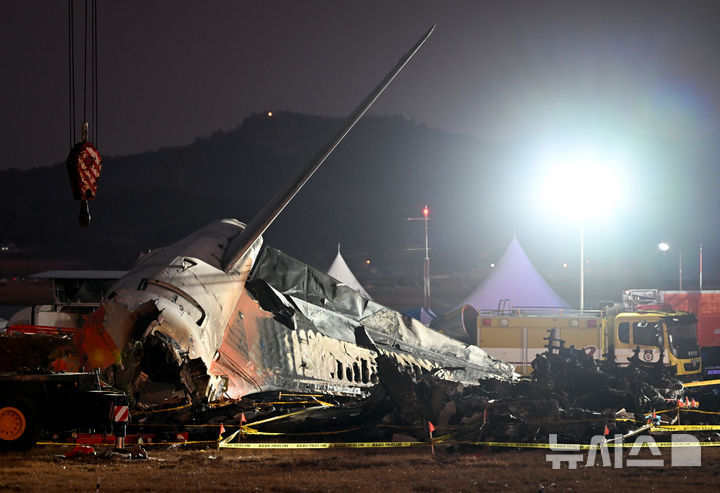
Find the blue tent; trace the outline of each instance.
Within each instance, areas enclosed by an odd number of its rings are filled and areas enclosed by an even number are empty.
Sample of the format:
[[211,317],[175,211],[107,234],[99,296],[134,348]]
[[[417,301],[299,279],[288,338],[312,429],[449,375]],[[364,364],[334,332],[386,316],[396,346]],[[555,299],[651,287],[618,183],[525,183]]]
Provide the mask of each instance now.
[[438,317],[432,309],[427,309],[423,307],[418,307],[404,313],[403,314],[419,321],[424,325],[429,327],[431,321]]
[[507,307],[512,306],[557,307],[567,308],[571,306],[553,290],[535,268],[520,245],[517,239],[514,237],[491,273],[463,302],[460,306],[467,304],[477,309],[498,309],[499,305],[503,300],[507,300]]

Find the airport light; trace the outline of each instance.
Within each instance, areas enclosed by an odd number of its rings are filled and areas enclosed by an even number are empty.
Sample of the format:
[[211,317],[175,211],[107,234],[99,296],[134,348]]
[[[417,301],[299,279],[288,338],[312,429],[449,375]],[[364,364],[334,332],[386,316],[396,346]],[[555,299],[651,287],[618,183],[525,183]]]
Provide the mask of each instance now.
[[615,176],[614,169],[617,164],[617,159],[600,153],[590,148],[548,153],[543,159],[549,164],[549,172],[541,189],[543,193],[542,199],[544,204],[553,212],[561,216],[579,221],[580,236],[580,310],[584,310],[584,268],[585,264],[584,245],[585,219],[607,215],[614,206],[620,194],[620,184]]
[[429,309],[430,307],[430,268],[429,249],[428,234],[429,208],[427,204],[422,210],[423,218],[408,218],[407,221],[424,220],[425,224],[425,244],[424,275],[424,300],[423,304],[424,308]]

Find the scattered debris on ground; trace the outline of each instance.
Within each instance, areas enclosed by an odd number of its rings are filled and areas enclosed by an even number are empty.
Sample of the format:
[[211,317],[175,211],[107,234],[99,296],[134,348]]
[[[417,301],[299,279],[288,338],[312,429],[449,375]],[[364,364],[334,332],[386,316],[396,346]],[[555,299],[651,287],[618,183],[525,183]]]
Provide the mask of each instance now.
[[[625,434],[650,420],[658,424],[720,424],[718,386],[685,388],[669,367],[632,357],[627,365],[595,360],[583,351],[567,347],[551,335],[546,352],[537,356],[533,362],[533,378],[513,380],[486,379],[473,386],[444,380],[436,372],[400,365],[391,356],[381,355],[376,359],[378,382],[368,394],[354,397],[274,392],[257,393],[240,399],[188,404],[170,397],[161,405],[135,407],[128,431],[128,439],[148,443],[213,443],[225,432],[241,430],[240,439],[310,441],[373,441],[412,440],[425,441],[429,440],[428,422],[439,429],[435,436],[450,436],[454,442],[498,442],[547,443],[549,434],[557,434],[559,442],[586,443],[595,435]],[[23,347],[31,342],[34,348],[55,356],[69,347],[69,340],[62,336],[34,335],[3,337],[3,369],[9,365],[18,365],[21,357],[26,367],[48,368],[52,360],[28,359],[28,355],[41,352],[24,351]]]

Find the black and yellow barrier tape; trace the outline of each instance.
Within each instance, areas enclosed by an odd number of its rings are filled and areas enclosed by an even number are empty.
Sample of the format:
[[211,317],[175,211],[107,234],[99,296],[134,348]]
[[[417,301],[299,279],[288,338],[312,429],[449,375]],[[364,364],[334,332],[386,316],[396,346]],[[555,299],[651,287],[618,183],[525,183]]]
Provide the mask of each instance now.
[[637,443],[631,442],[624,442],[620,443],[610,442],[601,445],[589,444],[564,444],[558,443],[554,444],[546,443],[526,443],[504,442],[452,442],[456,444],[509,448],[523,448],[546,449],[552,449],[553,451],[570,450],[574,451],[596,449],[601,447],[616,448],[649,447],[657,446],[659,448],[686,447],[694,447],[698,446],[705,447],[720,447],[720,442],[641,442]]
[[720,379],[714,379],[716,380],[695,381],[696,382],[682,383],[683,387],[694,387],[711,385],[715,385],[720,384]]
[[709,411],[705,411],[697,409],[686,409],[680,408],[680,411],[686,412],[690,412],[703,414],[720,415],[720,412]]
[[272,405],[270,406],[274,406],[294,405],[305,404],[319,404],[330,408],[333,404],[318,400],[319,399],[314,399],[309,401],[267,401],[259,402],[252,404],[256,407]]
[[[471,441],[421,442],[341,442],[265,443],[252,442],[234,443],[219,443],[215,441],[177,441],[175,442],[144,442],[142,446],[158,446],[204,444],[218,444],[218,448],[253,449],[320,449],[343,448],[405,448],[435,445],[465,445],[485,447],[541,449],[551,449],[555,451],[570,450],[574,451],[598,448],[602,445],[575,444],[524,443],[520,442],[475,442]],[[720,447],[720,442],[643,442],[638,444],[632,443],[607,443],[601,447],[615,448],[649,447],[668,448],[678,447],[682,448],[693,447]],[[38,441],[36,445],[49,446],[76,446],[80,443]],[[108,443],[100,445],[113,446]]]
[[313,394],[291,393],[287,393],[279,392],[278,397],[279,399],[283,397],[283,396],[288,397],[325,397],[324,395],[320,394]]
[[[482,442],[460,441],[447,441],[440,444],[445,445],[465,445],[487,447],[541,449],[551,449],[555,451],[570,450],[574,451],[596,449],[601,447],[616,448],[649,447],[657,446],[658,448],[689,447],[720,447],[720,442],[653,442],[627,443],[609,443],[602,445],[576,444],[527,443],[519,442]],[[246,442],[240,443],[228,443],[220,442],[217,447],[221,448],[250,449],[320,449],[343,448],[403,448],[439,445],[437,441],[431,442],[343,442],[269,443]]]
[[145,411],[133,411],[132,414],[134,416],[147,415],[160,413],[173,411],[182,409],[187,408],[191,406],[192,405],[188,404],[171,408],[167,408],[155,410]]
[[[217,440],[208,440],[204,441],[175,441],[171,442],[167,441],[157,442],[146,441],[141,444],[143,446],[181,445],[202,444],[216,444]],[[99,446],[105,445],[106,446],[114,446],[114,443],[105,443],[97,444],[93,443],[71,442],[61,442],[41,441],[36,443],[36,445],[49,446],[76,446],[80,445]],[[136,445],[134,444],[126,444],[129,445]]]
[[218,448],[255,449],[319,449],[342,448],[395,448],[425,446],[431,445],[425,442],[326,442],[322,443],[318,442],[296,443],[252,443],[246,442],[244,443],[220,443]]
[[[720,447],[720,442],[672,442],[608,443],[600,445],[583,444],[508,442],[477,441],[449,441],[435,440],[431,442],[313,442],[291,443],[287,442],[269,443],[247,442],[235,443],[208,441],[145,442],[142,446],[194,445],[192,444],[217,444],[218,448],[251,449],[320,449],[343,448],[347,449],[370,448],[401,448],[420,447],[434,445],[463,445],[483,447],[539,449],[552,449],[552,451],[560,451],[567,450],[574,451],[595,449],[603,447],[612,448],[652,447],[665,448],[712,447]],[[76,446],[80,443],[41,441],[36,445],[51,446]],[[106,443],[101,445],[113,446],[112,444]]]
[[663,432],[686,431],[720,431],[720,425],[661,425],[657,426],[653,426],[650,430],[652,432]]

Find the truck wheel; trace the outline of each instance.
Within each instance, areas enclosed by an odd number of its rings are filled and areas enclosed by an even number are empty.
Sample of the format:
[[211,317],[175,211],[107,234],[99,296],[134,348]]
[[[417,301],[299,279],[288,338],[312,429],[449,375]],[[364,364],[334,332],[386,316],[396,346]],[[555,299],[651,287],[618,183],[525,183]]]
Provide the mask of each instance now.
[[20,398],[7,397],[5,398],[0,398],[0,448],[7,449],[24,450],[28,450],[34,446],[37,440],[39,430],[37,416],[31,403],[24,399]]

